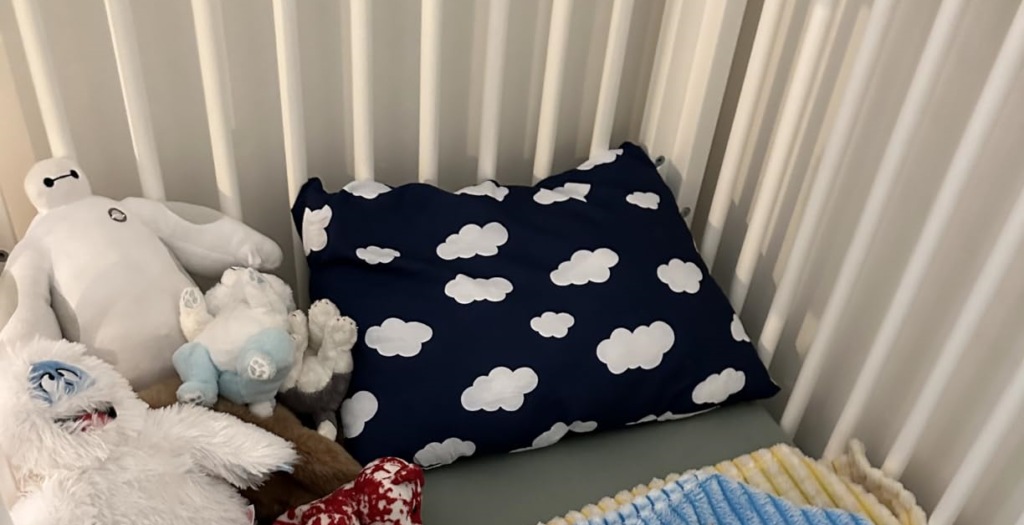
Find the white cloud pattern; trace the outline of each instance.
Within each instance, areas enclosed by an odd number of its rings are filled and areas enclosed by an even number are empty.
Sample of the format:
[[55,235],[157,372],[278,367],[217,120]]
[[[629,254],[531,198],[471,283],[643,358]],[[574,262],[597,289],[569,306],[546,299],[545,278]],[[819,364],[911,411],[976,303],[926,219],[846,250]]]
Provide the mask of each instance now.
[[353,195],[368,199],[374,199],[380,195],[392,191],[390,187],[384,184],[374,181],[365,180],[361,181],[354,181],[346,185],[343,190]]
[[585,202],[591,188],[591,184],[569,182],[562,186],[551,189],[539,188],[533,197],[535,201],[540,204],[547,205],[572,199]]
[[307,256],[312,252],[319,251],[326,247],[328,240],[326,229],[332,219],[333,211],[329,205],[325,205],[316,211],[309,208],[305,208],[303,216],[302,229],[302,236],[304,251]]
[[514,289],[511,282],[504,278],[499,277],[487,278],[473,278],[459,273],[455,278],[448,282],[445,287],[445,294],[461,304],[468,304],[479,301],[501,302]]
[[497,254],[500,246],[504,245],[508,240],[508,232],[502,224],[495,222],[491,222],[482,227],[475,224],[468,224],[464,226],[456,233],[448,236],[445,242],[439,245],[436,250],[437,255],[445,260],[452,260],[462,258],[468,259],[477,256],[492,256]]
[[423,344],[430,340],[433,334],[431,327],[422,323],[413,321],[409,322],[396,318],[388,318],[381,325],[372,327],[366,331],[364,339],[367,346],[376,350],[383,356],[388,357],[396,356],[409,357],[415,356],[421,351]]
[[615,149],[602,151],[595,154],[577,168],[576,170],[587,171],[599,165],[605,164],[613,162],[623,153],[623,149]]
[[574,317],[570,314],[566,313],[559,313],[548,311],[539,316],[532,318],[530,324],[532,329],[545,338],[562,338],[566,336],[570,328],[574,325],[575,321]]
[[664,413],[659,416],[651,415],[646,416],[637,421],[625,424],[629,426],[657,421],[657,422],[661,422],[685,419],[689,418],[708,412],[719,407],[712,407],[710,408],[690,413],[680,414],[675,414],[670,411]]
[[571,257],[569,261],[562,262],[557,269],[551,272],[550,277],[553,283],[559,286],[578,285],[583,285],[591,282],[600,283],[606,282],[610,276],[610,269],[619,262],[619,256],[609,248],[601,248],[594,251],[584,250],[578,250]]
[[692,396],[693,402],[697,404],[707,404],[711,403],[716,404],[724,402],[728,397],[742,390],[745,385],[745,373],[731,368],[727,368],[720,373],[711,375],[695,387]]
[[549,429],[536,438],[528,448],[517,450],[518,451],[532,450],[547,447],[556,444],[570,432],[579,433],[584,433],[591,432],[597,428],[597,423],[593,421],[575,421],[570,425],[560,422],[556,423]]
[[414,455],[414,461],[421,466],[425,468],[429,468],[449,464],[462,457],[472,456],[476,450],[475,444],[471,441],[464,441],[458,438],[447,438],[442,442],[433,442],[427,445]]
[[683,262],[682,260],[673,258],[666,264],[660,265],[657,269],[657,275],[660,281],[666,284],[674,293],[686,293],[693,294],[699,291],[703,275],[698,266],[692,262]]
[[462,195],[485,196],[490,197],[500,202],[509,194],[509,189],[499,185],[493,181],[487,180],[476,185],[463,188],[457,191],[456,194]]
[[599,344],[597,348],[597,358],[608,366],[609,371],[617,375],[629,370],[639,368],[649,370],[657,367],[662,361],[663,355],[671,349],[675,340],[674,330],[666,323],[659,320],[647,326],[640,326],[633,331],[623,328],[619,328],[613,331],[610,337]]
[[356,249],[356,257],[371,265],[384,264],[390,263],[396,258],[400,257],[400,252],[393,249],[380,247],[371,245],[366,247]]
[[740,318],[734,312],[730,327],[732,336],[737,342],[750,342],[750,339],[744,328]]
[[378,410],[378,401],[374,395],[367,391],[360,391],[342,403],[341,412],[342,423],[344,436],[347,438],[354,438],[361,434],[367,422],[375,416]]
[[519,410],[524,403],[526,394],[531,392],[538,386],[538,376],[530,367],[519,368],[513,371],[505,367],[496,367],[485,376],[481,376],[475,379],[473,385],[463,391],[461,401],[464,408],[469,411],[483,410],[489,412],[493,412],[498,410],[513,411]]
[[653,210],[658,209],[660,202],[660,197],[658,194],[651,192],[633,192],[626,196],[626,201],[638,207]]

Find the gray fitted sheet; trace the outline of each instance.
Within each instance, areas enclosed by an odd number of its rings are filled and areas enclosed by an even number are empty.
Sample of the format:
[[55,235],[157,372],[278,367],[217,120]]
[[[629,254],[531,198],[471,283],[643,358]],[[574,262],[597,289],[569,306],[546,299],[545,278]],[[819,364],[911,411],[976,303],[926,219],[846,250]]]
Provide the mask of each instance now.
[[570,435],[557,445],[534,451],[464,460],[427,472],[423,508],[425,525],[532,525],[580,508],[603,497],[668,474],[712,464],[787,440],[778,425],[760,404],[742,404],[713,411],[690,419],[641,425],[618,430],[581,435]]

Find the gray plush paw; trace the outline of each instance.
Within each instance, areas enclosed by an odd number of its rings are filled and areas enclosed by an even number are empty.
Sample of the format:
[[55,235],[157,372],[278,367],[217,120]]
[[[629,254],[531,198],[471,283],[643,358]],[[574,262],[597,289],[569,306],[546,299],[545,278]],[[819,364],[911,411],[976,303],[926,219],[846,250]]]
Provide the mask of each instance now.
[[336,441],[337,435],[337,428],[334,424],[329,421],[323,421],[318,425],[317,432],[324,437],[331,441]]
[[183,291],[180,298],[180,307],[182,311],[195,310],[206,310],[204,296],[198,287],[190,287]]
[[180,403],[206,406],[212,406],[216,401],[218,393],[212,385],[191,381],[182,384],[177,391],[177,398]]
[[255,403],[249,405],[250,412],[259,417],[264,418],[268,418],[272,416],[276,403],[273,401],[266,401]]
[[310,306],[308,315],[309,321],[310,343],[313,348],[320,348],[325,336],[325,331],[329,322],[333,319],[340,316],[340,312],[336,306],[330,300],[322,299],[315,302]]
[[341,351],[350,351],[357,339],[358,335],[358,328],[356,322],[349,317],[343,317],[339,316],[328,322],[324,335],[324,346],[329,345],[334,348]]
[[248,362],[246,370],[249,377],[258,381],[265,381],[270,379],[276,375],[277,371],[277,367],[271,360],[266,357],[261,355],[257,355]]

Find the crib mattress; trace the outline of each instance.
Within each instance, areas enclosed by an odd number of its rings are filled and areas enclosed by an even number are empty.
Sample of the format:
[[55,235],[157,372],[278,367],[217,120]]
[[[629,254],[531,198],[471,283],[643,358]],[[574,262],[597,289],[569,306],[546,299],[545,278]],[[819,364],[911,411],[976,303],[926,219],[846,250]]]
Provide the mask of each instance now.
[[781,429],[760,404],[750,403],[723,408],[685,420],[649,424],[593,434],[571,435],[555,446],[528,452],[479,458],[428,471],[424,495],[423,522],[429,525],[532,525],[566,513],[630,486],[649,482],[652,478],[716,463],[762,448],[787,441]]

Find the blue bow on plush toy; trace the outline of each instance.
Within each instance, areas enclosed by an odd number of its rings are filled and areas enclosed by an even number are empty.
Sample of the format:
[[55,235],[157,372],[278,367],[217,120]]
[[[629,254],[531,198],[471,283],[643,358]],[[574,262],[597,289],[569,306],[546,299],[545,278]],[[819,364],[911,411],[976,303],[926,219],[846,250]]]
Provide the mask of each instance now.
[[212,406],[219,395],[233,402],[247,405],[256,416],[270,417],[275,406],[275,396],[294,366],[296,347],[289,330],[289,316],[296,308],[290,287],[279,278],[248,268],[231,268],[224,273],[219,283],[203,295],[198,288],[189,288],[182,293],[180,305],[181,326],[188,342],[180,347],[173,356],[173,364],[183,382],[177,393],[180,402]]

